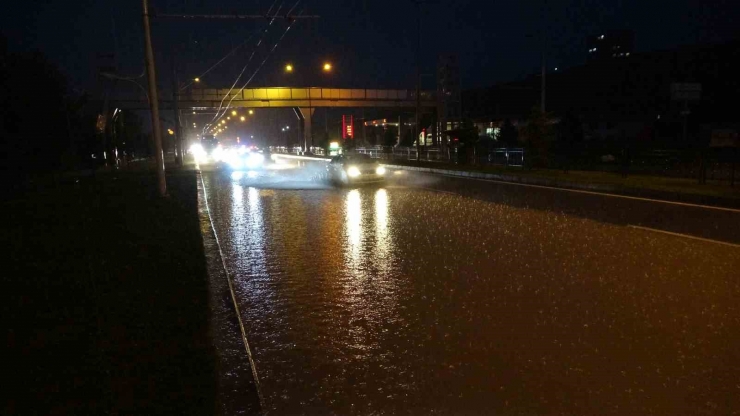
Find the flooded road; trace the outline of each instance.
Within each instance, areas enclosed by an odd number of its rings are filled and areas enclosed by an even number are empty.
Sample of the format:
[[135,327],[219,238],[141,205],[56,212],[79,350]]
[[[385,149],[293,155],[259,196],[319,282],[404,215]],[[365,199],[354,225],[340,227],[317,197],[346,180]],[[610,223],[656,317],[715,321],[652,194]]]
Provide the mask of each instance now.
[[[429,176],[422,187],[400,179],[381,185],[337,188],[285,175],[202,173],[212,217],[235,288],[268,414],[730,414],[740,408],[740,311],[736,300],[740,294],[740,247],[679,238],[553,210],[531,208],[460,195],[453,191],[435,189],[435,177]],[[505,192],[546,192],[514,189]]]

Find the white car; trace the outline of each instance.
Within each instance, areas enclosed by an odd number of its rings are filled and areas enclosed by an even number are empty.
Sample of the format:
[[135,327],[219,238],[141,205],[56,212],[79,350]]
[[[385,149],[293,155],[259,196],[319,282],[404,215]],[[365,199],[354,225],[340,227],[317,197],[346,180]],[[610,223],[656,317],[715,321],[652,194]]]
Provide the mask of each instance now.
[[360,154],[353,154],[349,155],[341,155],[333,157],[327,167],[327,177],[333,182],[343,184],[357,183],[380,182],[384,181],[386,176],[386,169],[377,160],[371,159],[368,155]]

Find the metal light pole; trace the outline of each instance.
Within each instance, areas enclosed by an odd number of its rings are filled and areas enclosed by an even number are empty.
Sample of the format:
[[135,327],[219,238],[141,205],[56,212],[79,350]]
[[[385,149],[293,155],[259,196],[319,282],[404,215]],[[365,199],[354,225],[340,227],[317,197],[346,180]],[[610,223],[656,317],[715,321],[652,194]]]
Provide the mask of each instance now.
[[541,75],[541,112],[544,114],[546,110],[546,66],[545,62],[546,46],[546,32],[545,9],[547,1],[543,0],[541,7]]
[[181,127],[181,121],[179,105],[179,91],[175,61],[174,57],[172,61],[173,91],[173,107],[174,124],[175,138],[176,160],[177,166],[182,167],[184,162],[184,154],[183,137]]
[[415,118],[415,129],[417,141],[417,152],[416,159],[418,163],[420,161],[421,141],[419,136],[421,131],[420,126],[420,55],[421,33],[420,3],[421,1],[417,0],[416,2],[417,10],[417,36],[416,59],[416,100],[415,107],[416,105]]
[[155,152],[156,168],[159,194],[162,198],[167,195],[164,162],[164,157],[162,149],[162,142],[160,121],[159,116],[158,95],[156,83],[156,76],[154,56],[151,39],[149,14],[148,9],[148,0],[142,0],[143,10],[143,19],[145,39],[145,56],[148,80],[150,105]]
[[[543,39],[542,51],[541,66],[541,111],[544,115],[546,109],[546,78],[545,52],[544,41]],[[543,38],[544,39],[544,35]]]

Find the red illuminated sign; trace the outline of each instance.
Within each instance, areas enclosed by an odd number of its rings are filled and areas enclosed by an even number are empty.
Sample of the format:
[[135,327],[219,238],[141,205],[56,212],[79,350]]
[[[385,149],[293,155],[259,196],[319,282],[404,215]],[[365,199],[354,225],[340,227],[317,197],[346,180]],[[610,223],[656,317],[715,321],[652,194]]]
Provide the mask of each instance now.
[[342,115],[342,139],[354,139],[353,130],[353,115]]

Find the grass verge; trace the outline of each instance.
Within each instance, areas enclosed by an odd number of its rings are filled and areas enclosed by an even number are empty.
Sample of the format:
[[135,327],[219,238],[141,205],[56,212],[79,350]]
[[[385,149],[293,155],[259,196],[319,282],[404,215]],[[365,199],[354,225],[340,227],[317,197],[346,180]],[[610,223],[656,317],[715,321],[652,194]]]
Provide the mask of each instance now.
[[155,178],[149,173],[110,173],[69,182],[2,203],[5,222],[0,244],[9,258],[4,262],[2,306],[10,366],[6,368],[6,399],[1,408],[3,414],[213,414],[216,383],[214,351],[208,335],[208,281],[197,212],[196,178],[194,172],[173,172],[168,175],[169,198],[156,198]]

